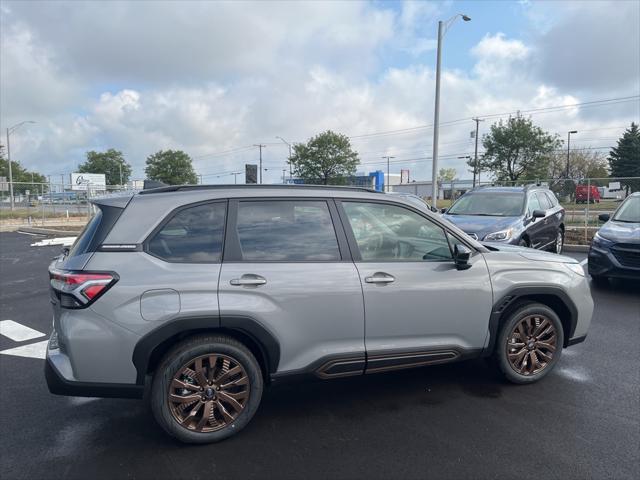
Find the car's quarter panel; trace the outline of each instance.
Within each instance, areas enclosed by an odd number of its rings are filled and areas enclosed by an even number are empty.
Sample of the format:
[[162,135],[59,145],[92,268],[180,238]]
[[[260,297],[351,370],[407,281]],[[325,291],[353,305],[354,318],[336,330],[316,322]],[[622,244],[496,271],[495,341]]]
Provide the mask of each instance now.
[[[141,336],[165,321],[195,316],[211,318],[211,326],[217,326],[219,314],[217,288],[220,267],[220,263],[170,263],[144,252],[97,252],[89,262],[88,268],[92,270],[110,269],[118,273],[120,280],[101,299],[90,307],[97,313]],[[153,306],[149,304],[150,299],[154,302]]]
[[[240,262],[223,264],[220,277],[219,288],[220,313],[222,317],[249,315],[277,338],[280,344],[279,373],[304,369],[318,359],[330,355],[364,353],[364,311],[361,286],[356,267],[351,262],[279,263],[258,263]],[[267,283],[257,286],[232,285],[232,280],[240,279],[245,275],[256,275],[265,279]]]

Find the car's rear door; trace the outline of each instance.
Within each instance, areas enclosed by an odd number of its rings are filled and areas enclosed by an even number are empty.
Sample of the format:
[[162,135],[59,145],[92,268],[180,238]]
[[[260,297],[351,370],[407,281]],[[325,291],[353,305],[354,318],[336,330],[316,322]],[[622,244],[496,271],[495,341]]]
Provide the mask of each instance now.
[[221,324],[237,318],[266,330],[279,346],[276,376],[291,373],[316,373],[322,376],[345,375],[362,373],[364,366],[364,309],[361,286],[357,270],[350,257],[348,246],[332,199],[328,198],[242,198],[229,201],[229,216],[224,257],[219,282]]
[[492,305],[492,292],[487,265],[481,253],[475,252],[470,259],[470,268],[458,271],[453,262],[450,243],[461,241],[450,236],[443,227],[422,213],[409,207],[382,201],[358,201],[344,199],[338,204],[363,287],[365,306],[367,362],[367,373],[413,365],[453,360],[467,354],[478,352],[485,344]]

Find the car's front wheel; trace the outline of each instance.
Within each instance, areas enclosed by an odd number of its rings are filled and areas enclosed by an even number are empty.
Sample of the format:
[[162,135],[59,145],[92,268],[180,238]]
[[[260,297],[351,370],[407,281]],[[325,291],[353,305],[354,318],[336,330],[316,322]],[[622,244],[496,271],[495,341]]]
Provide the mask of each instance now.
[[556,235],[556,239],[554,245],[554,252],[561,255],[564,244],[564,234],[563,229],[559,228]]
[[509,381],[520,384],[532,383],[546,376],[553,368],[560,358],[564,340],[561,321],[555,312],[545,305],[537,303],[530,303],[522,306],[510,315],[503,324],[498,339],[496,349],[497,362],[502,372]]
[[233,338],[222,335],[204,335],[190,338],[175,346],[165,357],[154,375],[151,391],[151,406],[155,417],[164,430],[181,441],[189,443],[208,443],[222,440],[240,431],[254,415],[260,402],[263,388],[263,379],[259,365],[250,350]]

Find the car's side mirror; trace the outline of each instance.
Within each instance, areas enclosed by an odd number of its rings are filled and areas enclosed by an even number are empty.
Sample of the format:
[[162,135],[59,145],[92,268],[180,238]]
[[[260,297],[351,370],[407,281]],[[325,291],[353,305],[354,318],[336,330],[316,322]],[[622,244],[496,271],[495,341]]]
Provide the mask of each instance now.
[[438,213],[439,211],[439,209],[433,206],[430,206],[430,210],[435,213]]
[[458,270],[465,270],[471,267],[469,261],[472,252],[469,248],[464,245],[460,244],[454,244],[454,259],[455,265]]
[[447,208],[441,208],[440,211],[440,213],[444,214],[445,212],[446,214]]
[[605,222],[609,221],[610,217],[610,214],[604,213],[603,214],[599,214],[598,219],[603,222]]
[[532,216],[534,219],[537,218],[544,218],[546,215],[544,210],[538,210],[538,209],[533,211]]

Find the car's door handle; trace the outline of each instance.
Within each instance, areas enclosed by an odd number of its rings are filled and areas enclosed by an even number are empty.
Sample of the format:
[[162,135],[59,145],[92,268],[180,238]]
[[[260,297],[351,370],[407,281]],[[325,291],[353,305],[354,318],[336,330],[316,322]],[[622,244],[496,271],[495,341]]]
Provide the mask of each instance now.
[[383,272],[377,272],[372,276],[366,277],[365,280],[366,283],[380,284],[384,284],[391,283],[395,281],[395,277],[392,276]]
[[248,274],[242,276],[242,277],[238,279],[231,279],[230,284],[234,286],[258,286],[266,284],[268,282],[265,278],[258,275]]

